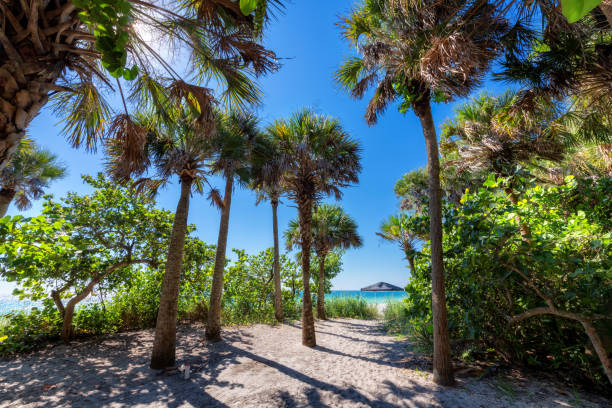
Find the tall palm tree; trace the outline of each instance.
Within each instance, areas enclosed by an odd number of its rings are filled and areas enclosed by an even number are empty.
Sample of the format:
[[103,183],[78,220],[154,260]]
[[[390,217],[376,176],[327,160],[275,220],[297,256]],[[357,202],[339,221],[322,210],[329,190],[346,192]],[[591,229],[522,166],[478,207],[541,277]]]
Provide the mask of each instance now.
[[0,171],[0,218],[5,216],[10,204],[14,200],[19,210],[25,210],[31,206],[31,201],[40,198],[51,182],[65,176],[66,168],[58,163],[57,157],[49,151],[36,146],[32,140],[25,138],[20,143],[8,166]]
[[307,109],[302,109],[289,118],[275,121],[268,129],[268,134],[277,141],[283,165],[283,185],[289,197],[296,202],[298,209],[300,237],[303,291],[302,300],[302,344],[309,347],[316,347],[316,341],[310,289],[310,259],[312,244],[312,216],[313,204],[324,196],[332,194],[339,200],[342,194],[340,188],[358,182],[358,174],[361,169],[360,158],[360,148],[357,142],[351,139],[337,119],[316,114]]
[[135,184],[139,189],[153,194],[175,176],[179,179],[181,188],[168,249],[162,286],[150,367],[156,369],[173,366],[175,362],[176,330],[178,298],[186,235],[190,196],[194,191],[202,194],[206,180],[206,165],[212,154],[210,139],[211,118],[205,122],[194,121],[194,114],[184,109],[176,108],[173,115],[164,120],[151,111],[137,115],[137,130],[132,132],[140,136],[139,149],[133,149],[136,143],[126,144],[122,138],[112,138],[108,144],[108,169],[113,176],[121,181],[127,181],[131,175],[136,178]]
[[367,89],[375,85],[374,95],[370,101],[365,114],[366,123],[372,125],[391,102],[401,98],[400,111],[405,112],[411,107],[420,120],[426,143],[429,181],[429,200],[432,279],[432,303],[434,334],[434,382],[446,385],[454,383],[450,354],[442,255],[442,234],[440,173],[436,130],[431,111],[431,101],[447,101],[454,97],[467,95],[475,85],[479,83],[492,61],[501,52],[500,41],[509,30],[504,19],[499,17],[494,5],[486,1],[447,1],[401,2],[394,0],[383,0],[378,2],[363,1],[340,23],[345,37],[360,56],[347,59],[336,73],[336,81],[356,98],[362,98]]
[[407,213],[402,212],[396,215],[392,215],[380,225],[380,232],[376,232],[376,234],[385,240],[398,243],[405,256],[409,263],[412,274],[415,270],[414,258],[416,254],[416,246],[417,242],[420,238],[410,230],[407,222],[410,216]]
[[[362,240],[357,231],[357,223],[337,205],[324,204],[314,208],[312,216],[312,241],[315,252],[319,261],[318,272],[317,315],[319,319],[327,320],[324,301],[325,289],[325,261],[328,254],[333,250],[339,248],[348,249],[362,246]],[[299,246],[300,240],[299,220],[292,220],[285,234],[286,245],[289,250]]]
[[167,54],[180,54],[191,61],[189,73],[199,85],[206,84],[212,75],[221,85],[224,91],[220,98],[230,104],[255,102],[261,93],[243,68],[247,67],[256,76],[277,68],[274,53],[261,46],[261,27],[281,5],[278,0],[270,0],[233,2],[225,0],[163,2],[152,0],[113,0],[98,2],[79,0],[35,1],[5,0],[0,5],[3,23],[0,27],[0,79],[3,102],[0,106],[0,169],[6,166],[12,154],[32,120],[51,98],[55,100],[56,112],[65,124],[64,132],[75,146],[85,144],[93,150],[109,125],[110,107],[103,97],[105,90],[121,90],[120,76],[134,81],[131,86],[136,100],[155,98],[157,93],[170,83],[184,80],[167,59]]
[[280,252],[279,243],[278,220],[277,210],[283,190],[282,181],[282,171],[283,167],[282,158],[278,151],[278,147],[270,137],[266,138],[267,150],[267,160],[257,171],[253,185],[257,192],[257,198],[256,205],[265,200],[269,201],[272,209],[274,258],[273,263],[274,297],[274,301],[275,319],[279,322],[283,322],[282,289],[280,271]]
[[252,176],[251,169],[258,157],[258,150],[261,137],[257,118],[252,114],[247,114],[232,112],[227,115],[222,115],[217,126],[217,136],[214,141],[215,149],[217,153],[217,159],[212,165],[215,172],[221,174],[225,180],[225,190],[221,205],[221,216],[210,298],[210,304],[205,335],[207,340],[214,341],[220,341],[220,321],[224,271],[226,258],[226,249],[228,234],[230,210],[234,182],[248,183]]

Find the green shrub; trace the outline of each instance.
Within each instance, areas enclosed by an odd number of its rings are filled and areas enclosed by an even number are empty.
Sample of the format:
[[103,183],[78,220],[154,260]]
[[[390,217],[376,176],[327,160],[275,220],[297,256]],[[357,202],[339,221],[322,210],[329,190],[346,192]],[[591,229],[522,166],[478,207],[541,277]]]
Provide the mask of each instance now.
[[[612,179],[582,180],[566,179],[565,185],[550,187],[528,186],[518,192],[520,199],[515,205],[508,201],[505,186],[507,180],[490,177],[482,187],[464,195],[459,206],[446,205],[444,209],[444,266],[450,337],[454,344],[469,344],[476,353],[503,356],[514,363],[527,365],[558,374],[571,381],[609,386],[596,353],[581,324],[577,321],[547,313],[519,320],[527,310],[564,311],[573,316],[584,316],[593,320],[596,331],[606,344],[612,333],[609,320],[597,318],[609,314],[612,295],[611,275],[612,267],[612,223],[609,215],[612,211]],[[406,289],[408,296],[403,305],[405,310],[395,307],[388,309],[388,327],[409,336],[424,348],[429,344],[431,321],[431,279],[429,245],[425,245],[415,258],[415,266]],[[413,215],[409,222],[415,234],[424,235],[428,229],[428,216]],[[528,239],[521,232],[521,225],[530,227]],[[550,303],[555,309],[541,309]]]
[[118,308],[107,308],[97,304],[88,304],[78,309],[75,314],[73,322],[74,330],[76,335],[97,335],[117,332],[122,325],[121,314]]
[[388,333],[407,337],[412,345],[414,350],[429,354],[433,352],[433,327],[429,320],[422,320],[411,318],[411,312],[407,306],[406,302],[400,301],[388,301],[385,307],[383,317],[385,324],[385,328]]
[[327,316],[332,318],[337,317],[341,317],[363,319],[373,319],[379,316],[378,310],[375,304],[368,303],[365,299],[358,297],[345,297],[341,298],[330,298],[325,301],[325,309]]
[[28,312],[24,311],[10,313],[4,316],[0,325],[0,344],[0,356],[6,356],[15,353],[25,352],[33,350],[50,341],[58,339],[61,328],[62,320],[57,310],[46,308],[42,310],[35,308]]

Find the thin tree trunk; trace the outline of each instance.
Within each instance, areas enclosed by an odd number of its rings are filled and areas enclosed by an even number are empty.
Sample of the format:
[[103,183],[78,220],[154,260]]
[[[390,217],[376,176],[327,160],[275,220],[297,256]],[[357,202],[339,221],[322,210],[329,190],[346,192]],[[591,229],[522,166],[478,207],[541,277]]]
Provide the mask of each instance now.
[[414,105],[414,109],[421,123],[426,143],[427,153],[427,165],[429,184],[429,205],[432,279],[432,304],[434,349],[433,366],[434,382],[441,385],[454,385],[454,380],[450,349],[443,265],[443,255],[441,199],[439,158],[436,131],[432,116],[429,95],[427,95]]
[[325,309],[324,297],[325,293],[325,260],[326,254],[324,253],[319,256],[319,273],[318,282],[317,305],[317,317],[322,320],[327,320]]
[[279,240],[278,229],[278,219],[277,215],[278,199],[274,197],[271,201],[273,217],[274,252],[273,270],[274,280],[274,301],[275,317],[278,322],[283,322],[284,318],[282,304],[282,294],[280,270]]
[[16,191],[12,189],[9,189],[4,188],[0,189],[0,218],[4,217],[6,214],[8,210],[8,208],[14,197],[16,193]]
[[608,353],[590,318],[580,314],[559,310],[550,306],[548,307],[540,307],[528,310],[518,315],[511,317],[508,324],[510,326],[530,317],[539,315],[548,314],[554,315],[577,321],[581,323],[593,346],[598,356],[608,380],[612,385],[612,362],[608,356]]
[[312,197],[302,193],[298,198],[298,207],[301,241],[302,281],[303,285],[302,306],[302,345],[309,347],[316,347],[316,339],[310,287],[310,263],[312,239]]
[[65,308],[63,304],[60,296],[60,292],[56,291],[57,290],[52,290],[51,293],[51,297],[53,300],[55,305],[59,312],[62,319],[64,318],[65,314]]
[[234,175],[232,171],[228,171],[226,178],[226,186],[220,223],[214,270],[210,298],[210,303],[205,336],[207,340],[215,342],[221,340],[220,330],[221,332],[220,319],[222,295],[227,242],[230,212]]
[[162,285],[159,308],[157,316],[155,335],[150,367],[154,369],[161,369],[175,365],[176,332],[178,299],[185,241],[187,232],[187,223],[191,190],[192,178],[184,175],[181,179],[181,192],[174,218],[173,227],[169,244],[164,277]]
[[63,323],[61,333],[61,337],[64,342],[68,343],[72,337],[73,331],[72,323],[75,309],[76,305],[88,296],[92,291],[96,284],[98,284],[102,278],[105,274],[97,277],[91,281],[89,283],[85,288],[74,297],[70,299],[65,307],[63,315]]

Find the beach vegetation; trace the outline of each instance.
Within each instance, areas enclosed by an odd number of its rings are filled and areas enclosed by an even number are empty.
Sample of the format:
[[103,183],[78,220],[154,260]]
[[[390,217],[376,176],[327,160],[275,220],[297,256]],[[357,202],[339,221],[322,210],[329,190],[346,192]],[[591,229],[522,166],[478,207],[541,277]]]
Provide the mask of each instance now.
[[[569,373],[581,373],[580,377],[598,385],[608,381],[610,363],[604,339],[609,338],[611,316],[609,312],[611,265],[609,256],[612,230],[609,214],[612,210],[608,198],[612,193],[610,178],[579,180],[569,176],[560,186],[541,186],[533,181],[527,182],[519,193],[520,199],[515,205],[506,197],[509,180],[491,176],[478,191],[466,192],[459,208],[447,203],[444,210],[445,239],[444,244],[450,327],[454,344],[468,344],[475,350],[493,349],[501,358],[531,366]],[[416,268],[406,288],[408,296],[404,302],[387,308],[385,316],[389,330],[401,332],[414,338],[427,333],[432,320],[429,303],[430,279],[428,249],[426,245],[415,257]],[[528,224],[530,233],[528,241],[521,231],[521,224]],[[415,213],[413,226],[425,225]]]
[[358,297],[333,297],[326,300],[325,304],[326,312],[326,316],[330,318],[343,318],[366,319],[374,319],[379,317],[380,315],[377,304],[368,302],[366,299]]
[[74,312],[77,304],[89,297],[96,286],[110,291],[127,278],[130,267],[145,264],[156,268],[166,247],[171,215],[167,212],[155,209],[151,201],[124,188],[118,187],[100,174],[96,178],[84,177],[84,181],[97,190],[91,195],[81,196],[71,193],[58,203],[49,195],[44,202],[42,215],[29,218],[19,216],[2,218],[0,222],[3,238],[0,244],[2,255],[2,275],[7,280],[17,282],[19,286],[14,294],[34,300],[43,300],[58,309],[63,321],[61,336],[65,342],[72,337]]

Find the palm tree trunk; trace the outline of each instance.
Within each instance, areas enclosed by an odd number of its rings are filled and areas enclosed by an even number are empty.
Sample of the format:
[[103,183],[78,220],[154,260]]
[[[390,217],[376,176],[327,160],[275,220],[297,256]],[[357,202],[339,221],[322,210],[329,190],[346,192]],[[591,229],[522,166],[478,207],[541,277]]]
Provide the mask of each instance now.
[[324,297],[325,289],[325,261],[326,253],[319,255],[319,273],[318,282],[317,305],[317,317],[322,320],[327,320],[325,309]]
[[429,204],[432,283],[432,306],[434,351],[433,364],[434,382],[441,385],[452,385],[454,380],[450,349],[443,265],[442,218],[442,210],[440,180],[439,174],[440,170],[438,149],[436,132],[431,110],[429,95],[424,96],[414,106],[415,112],[420,119],[426,143],[427,153],[427,164],[429,184]]
[[0,94],[2,101],[0,105],[0,171],[8,164],[13,153],[24,136],[30,122],[47,102],[50,91],[60,89],[55,83],[70,62],[75,61],[79,53],[84,51],[75,44],[82,42],[87,33],[80,31],[83,27],[77,15],[79,11],[70,0],[59,0],[52,2],[35,2],[10,0],[3,2],[2,14],[3,22],[0,29]]
[[415,272],[414,256],[409,256],[411,257],[407,257],[407,259],[409,263],[410,269],[412,274],[416,273]]
[[8,164],[14,152],[22,139],[29,124],[48,100],[47,94],[57,78],[54,73],[46,83],[32,81],[21,72],[21,68],[17,68],[18,61],[12,60],[0,65],[0,82],[3,90],[0,94],[4,103],[0,104],[0,171]]
[[229,221],[234,175],[232,171],[228,171],[226,178],[226,185],[223,206],[220,223],[217,246],[214,270],[210,298],[210,306],[205,334],[207,340],[215,342],[221,340],[220,331],[221,331],[220,322],[221,306],[225,263],[226,259],[226,249],[228,234]]
[[609,25],[609,27],[612,27],[612,0],[602,0],[602,1],[599,5],[600,8],[603,14],[605,15]]
[[277,215],[278,199],[274,197],[271,201],[273,217],[274,252],[273,270],[274,284],[274,301],[275,317],[278,322],[283,322],[284,318],[282,304],[282,293],[280,271],[279,239],[278,230],[278,219]]
[[8,208],[14,197],[16,193],[16,191],[12,189],[9,189],[4,188],[0,189],[0,218],[4,217],[6,214],[8,210]]
[[153,347],[150,367],[154,369],[161,369],[175,365],[176,329],[178,299],[185,241],[187,232],[187,225],[192,179],[185,175],[181,179],[181,193],[175,214],[166,263],[165,272],[162,286]]
[[298,207],[300,230],[301,245],[302,277],[303,290],[302,301],[302,345],[309,347],[316,347],[316,340],[310,288],[310,264],[312,237],[312,197],[305,193],[301,193],[298,198]]

